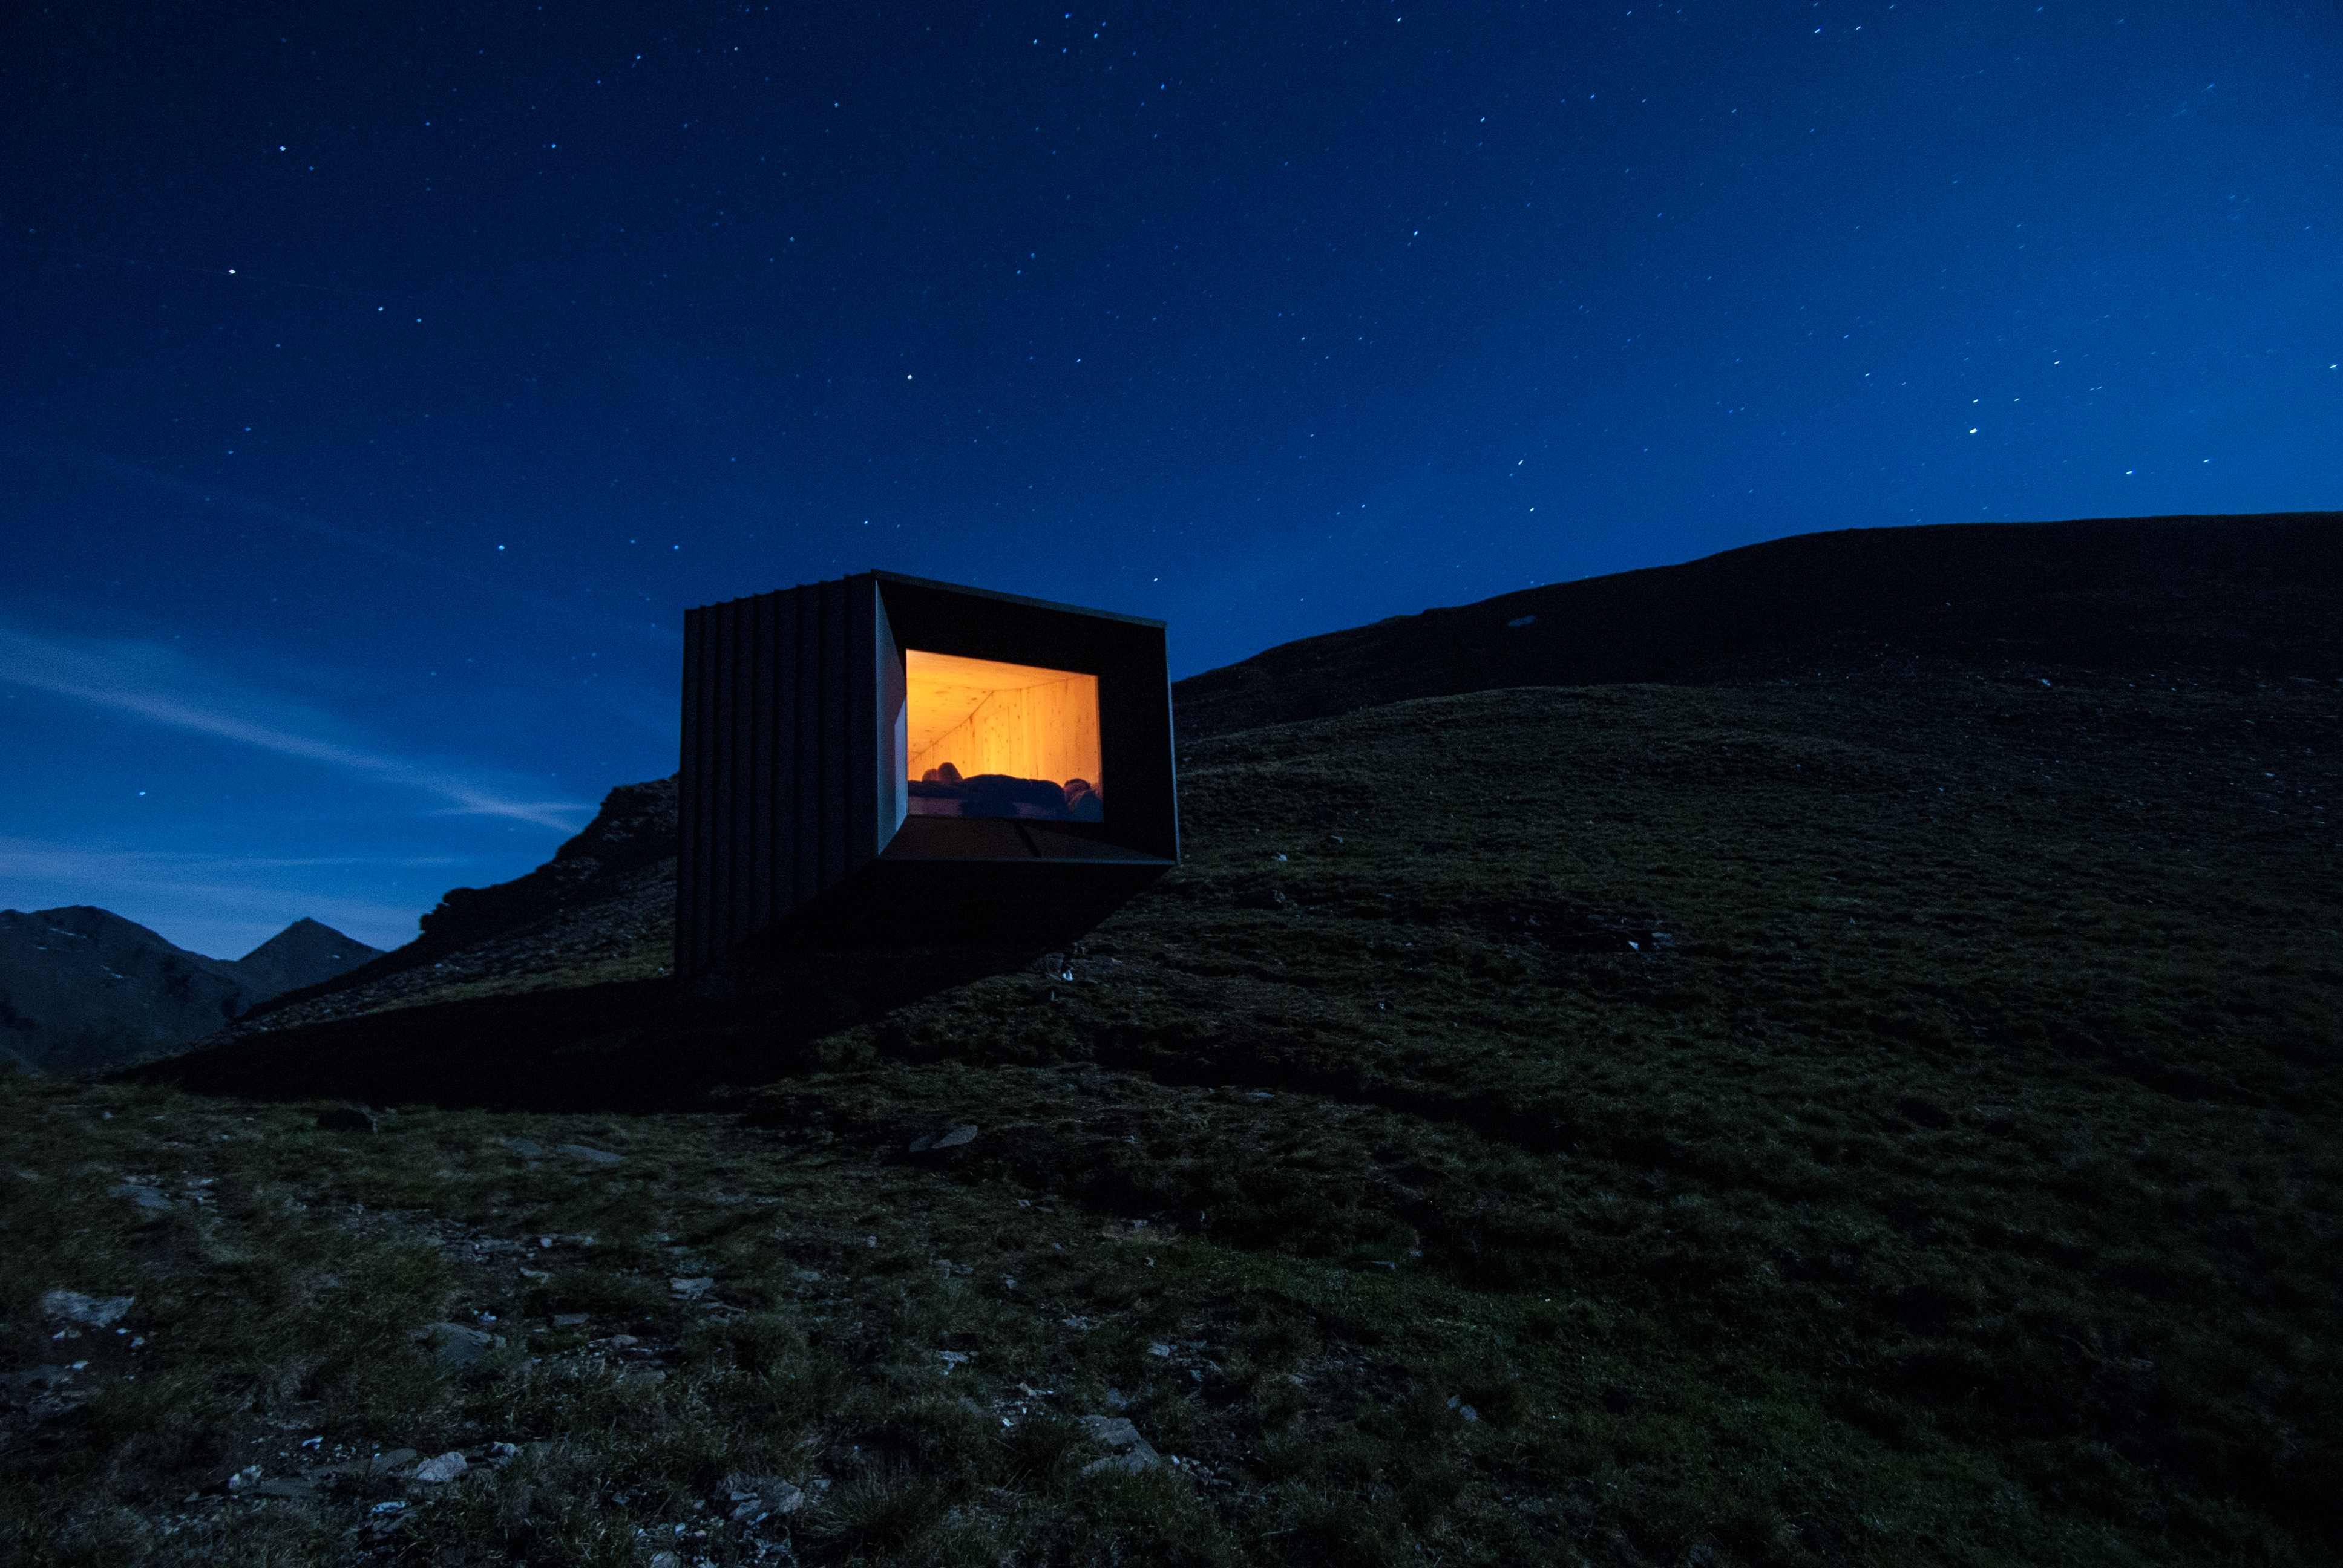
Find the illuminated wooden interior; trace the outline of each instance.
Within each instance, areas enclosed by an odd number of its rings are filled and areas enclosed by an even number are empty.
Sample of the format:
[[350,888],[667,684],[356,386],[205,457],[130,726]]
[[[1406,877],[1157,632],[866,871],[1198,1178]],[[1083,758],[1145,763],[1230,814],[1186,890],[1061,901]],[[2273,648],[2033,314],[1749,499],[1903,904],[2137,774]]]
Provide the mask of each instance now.
[[962,779],[990,774],[1063,783],[1080,778],[1103,797],[1098,677],[1091,675],[909,649],[906,658],[908,774],[915,781],[949,762]]

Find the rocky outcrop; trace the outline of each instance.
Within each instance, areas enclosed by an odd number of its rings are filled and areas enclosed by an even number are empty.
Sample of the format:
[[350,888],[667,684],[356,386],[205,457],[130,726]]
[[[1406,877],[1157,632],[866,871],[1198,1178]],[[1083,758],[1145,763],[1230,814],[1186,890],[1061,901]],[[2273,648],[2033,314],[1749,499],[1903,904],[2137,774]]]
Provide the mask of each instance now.
[[551,860],[516,879],[483,889],[452,889],[421,921],[417,939],[328,982],[286,994],[240,1019],[208,1043],[394,1007],[454,986],[481,991],[514,991],[664,972],[671,955],[677,847],[677,779],[669,778],[612,789],[588,827],[559,848]]
[[518,879],[485,889],[456,888],[446,893],[437,908],[421,917],[422,941],[437,949],[463,947],[609,894],[638,872],[677,856],[677,779],[670,778],[612,789],[588,827],[558,848],[553,859]]

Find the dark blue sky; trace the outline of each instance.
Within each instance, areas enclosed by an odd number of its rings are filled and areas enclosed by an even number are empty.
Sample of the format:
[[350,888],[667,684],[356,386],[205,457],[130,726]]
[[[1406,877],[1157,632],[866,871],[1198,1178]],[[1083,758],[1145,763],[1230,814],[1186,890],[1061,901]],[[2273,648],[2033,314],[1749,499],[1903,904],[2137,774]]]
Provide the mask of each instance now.
[[389,947],[447,885],[500,880],[540,861],[610,785],[673,770],[679,612],[685,606],[878,567],[1166,618],[1178,675],[1379,617],[1826,528],[2343,507],[2343,26],[2331,5],[1796,3],[1651,6],[970,7],[10,6],[1,36],[5,402],[0,408],[0,904],[101,903],[197,950],[235,956],[305,913]]

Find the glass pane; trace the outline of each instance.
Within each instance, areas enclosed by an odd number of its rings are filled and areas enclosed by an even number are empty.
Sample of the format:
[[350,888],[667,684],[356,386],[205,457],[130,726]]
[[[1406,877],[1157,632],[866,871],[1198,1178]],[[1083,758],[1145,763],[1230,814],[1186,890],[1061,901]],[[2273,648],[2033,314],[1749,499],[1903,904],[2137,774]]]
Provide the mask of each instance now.
[[910,815],[1021,818],[1047,820],[1101,821],[1104,811],[1096,676],[910,649],[906,653],[909,805]]

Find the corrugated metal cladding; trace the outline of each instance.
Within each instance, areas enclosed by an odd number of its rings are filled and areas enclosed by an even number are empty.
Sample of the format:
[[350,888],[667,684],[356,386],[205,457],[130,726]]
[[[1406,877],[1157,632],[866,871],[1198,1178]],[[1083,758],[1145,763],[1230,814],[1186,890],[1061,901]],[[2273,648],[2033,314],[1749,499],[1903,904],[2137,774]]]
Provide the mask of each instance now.
[[883,674],[891,671],[895,705],[900,707],[901,670],[874,581],[866,577],[795,588],[688,610],[685,619],[678,904],[678,967],[691,973],[829,890],[875,857],[896,826],[894,769],[883,769],[895,725],[877,725]]
[[[689,609],[685,617],[677,947],[678,973],[699,973],[750,940],[815,946],[1025,941],[1081,931],[1178,861],[1178,829],[1164,632],[1161,623],[877,572]],[[1109,803],[1102,823],[908,818],[904,648],[1093,674],[1099,680],[1099,731]]]

